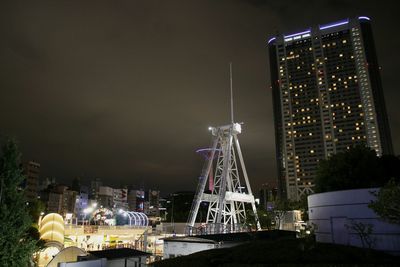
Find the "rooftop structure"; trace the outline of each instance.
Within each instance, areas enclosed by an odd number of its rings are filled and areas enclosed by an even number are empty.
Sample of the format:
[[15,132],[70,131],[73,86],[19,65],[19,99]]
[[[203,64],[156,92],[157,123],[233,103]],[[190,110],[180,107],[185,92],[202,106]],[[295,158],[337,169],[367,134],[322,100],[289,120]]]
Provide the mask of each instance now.
[[38,196],[39,179],[40,169],[40,164],[36,162],[32,161],[27,161],[29,162],[24,163],[24,167],[25,183],[24,190],[27,201],[31,202],[36,200]]

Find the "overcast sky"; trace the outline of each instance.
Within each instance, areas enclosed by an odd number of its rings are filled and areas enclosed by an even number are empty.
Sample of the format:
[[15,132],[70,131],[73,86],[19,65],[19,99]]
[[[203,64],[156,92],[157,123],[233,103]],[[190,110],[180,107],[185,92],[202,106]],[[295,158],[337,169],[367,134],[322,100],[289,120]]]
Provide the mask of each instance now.
[[277,32],[290,33],[303,30],[310,26],[362,15],[371,16],[379,61],[382,66],[382,78],[395,152],[399,151],[400,143],[399,89],[397,85],[400,57],[399,21],[395,1],[320,1],[212,0],[206,1],[174,0],[44,1],[0,1],[0,138],[15,136],[18,140],[25,160],[32,159],[41,164],[41,177],[55,177],[58,182],[69,184],[73,177],[80,176],[87,180],[100,177],[104,183],[116,186],[127,184],[159,189],[164,193],[181,190],[195,190],[204,159],[194,151],[210,145],[211,136],[207,129],[209,125],[217,126],[229,123],[229,62],[233,61],[233,75],[236,121],[244,122],[243,132],[239,137],[253,191],[263,183],[276,179],[274,130],[268,56],[266,40]]

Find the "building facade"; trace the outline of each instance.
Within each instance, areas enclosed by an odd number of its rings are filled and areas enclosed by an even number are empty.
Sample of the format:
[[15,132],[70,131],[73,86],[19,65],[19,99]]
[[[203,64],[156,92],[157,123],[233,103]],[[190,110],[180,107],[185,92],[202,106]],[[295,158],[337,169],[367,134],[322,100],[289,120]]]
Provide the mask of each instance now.
[[278,189],[275,183],[265,183],[264,185],[263,183],[259,191],[259,205],[261,209],[266,210],[272,210],[274,207],[275,203],[277,199],[277,195]]
[[314,181],[319,161],[327,158],[331,155],[345,150],[357,144],[363,143],[375,150],[378,155],[393,154],[393,150],[380,77],[380,69],[377,60],[369,17],[358,17],[329,24],[316,26],[297,33],[287,35],[281,34],[268,40],[274,113],[279,196],[298,201],[302,196],[313,193]]
[[110,209],[112,209],[114,205],[114,189],[110,187],[106,186],[101,186],[98,188],[97,199],[98,205]]
[[141,189],[135,190],[137,189],[129,189],[127,198],[129,210],[131,211],[144,212],[145,195],[145,191]]
[[64,216],[68,213],[74,214],[74,218],[75,217],[77,213],[76,206],[77,208],[77,203],[79,203],[79,193],[75,191],[66,189],[62,193],[62,209],[60,214],[64,215]]
[[89,198],[95,200],[97,200],[99,192],[99,188],[103,185],[102,181],[98,178],[97,178],[93,180],[92,179],[90,186]]
[[39,163],[33,161],[29,161],[23,164],[23,170],[25,177],[24,186],[24,190],[25,196],[27,201],[31,202],[36,200],[38,196],[39,183],[40,165]]
[[120,209],[120,208],[126,210],[130,207],[128,207],[127,197],[128,193],[128,189],[122,188],[124,189],[114,189],[113,192],[113,199],[114,207]]
[[149,190],[148,192],[149,206],[147,212],[145,212],[146,214],[150,216],[158,217],[160,216],[159,205],[160,195],[160,191],[158,190]]
[[46,213],[57,213],[63,216],[69,213],[74,214],[74,218],[78,214],[77,209],[79,202],[79,192],[73,191],[74,190],[69,190],[68,186],[63,185],[51,184],[48,188],[41,192],[41,200],[45,203],[46,207]]

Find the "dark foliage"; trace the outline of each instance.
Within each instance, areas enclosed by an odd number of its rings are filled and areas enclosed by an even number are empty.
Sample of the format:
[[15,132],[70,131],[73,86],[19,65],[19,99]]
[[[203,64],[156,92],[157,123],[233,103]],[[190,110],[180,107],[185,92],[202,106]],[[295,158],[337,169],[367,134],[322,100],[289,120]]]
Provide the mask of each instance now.
[[22,189],[19,187],[24,179],[22,172],[20,161],[20,155],[15,141],[8,140],[2,149],[2,156],[0,160],[0,178],[1,182],[0,195],[0,266],[27,266],[30,259],[33,253],[37,248],[37,230],[32,228],[32,223]]
[[387,221],[391,223],[400,224],[400,183],[396,182],[395,179],[392,179],[383,187],[376,193],[372,193],[376,196],[376,201],[373,202],[368,206],[372,209],[382,218]]
[[338,153],[326,160],[322,160],[319,164],[315,184],[315,190],[317,193],[349,189],[364,188],[378,187],[382,186],[393,177],[400,178],[400,172],[398,166],[400,166],[400,160],[393,156],[389,156],[377,157],[375,151],[364,146],[358,145],[344,152]]

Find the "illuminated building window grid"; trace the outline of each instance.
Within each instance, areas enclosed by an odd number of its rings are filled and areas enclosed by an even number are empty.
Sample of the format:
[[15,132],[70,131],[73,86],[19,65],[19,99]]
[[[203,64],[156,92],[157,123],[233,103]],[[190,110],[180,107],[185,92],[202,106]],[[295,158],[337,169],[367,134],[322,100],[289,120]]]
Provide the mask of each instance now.
[[[289,186],[304,187],[308,187],[312,185],[313,178],[315,175],[315,166],[318,159],[311,159],[309,154],[313,154],[317,157],[323,155],[322,150],[319,146],[321,133],[320,127],[317,127],[319,122],[319,115],[318,96],[313,88],[316,87],[314,75],[315,71],[315,65],[313,53],[310,40],[305,40],[299,46],[298,42],[286,47],[286,55],[281,58],[280,74],[283,79],[286,75],[286,68],[292,75],[283,80],[287,83],[281,83],[283,104],[287,111],[283,112],[284,116],[285,127],[287,148],[287,166]],[[310,101],[310,95],[312,100],[314,101]]]
[[[326,82],[326,63],[327,57],[323,54],[322,36],[316,36],[313,43],[314,49],[314,55],[316,63],[316,78],[318,82],[318,89],[320,101],[320,111],[322,130],[322,141],[324,144],[324,151],[323,158],[326,155],[332,155],[335,151],[335,146],[330,137],[333,135],[332,128],[332,122],[330,113],[331,113],[329,105],[330,101],[329,96],[327,89]],[[336,35],[336,33],[328,35],[331,36]],[[325,138],[327,136],[330,138]]]
[[[327,82],[330,99],[330,104],[332,119],[334,126],[334,140],[337,145],[339,150],[349,147],[358,142],[365,141],[365,128],[363,124],[363,119],[360,115],[362,111],[361,99],[359,93],[358,86],[357,74],[355,70],[355,62],[353,54],[349,30],[342,32],[334,38],[321,38],[325,41],[323,45],[326,64],[327,78]],[[330,44],[339,44],[335,49],[329,49],[334,46]],[[337,71],[338,68],[346,71]],[[346,98],[346,104],[342,101]],[[354,73],[350,72],[351,69]]]
[[279,46],[277,55],[279,64],[279,80],[281,99],[282,112],[283,130],[283,134],[282,138],[283,140],[282,144],[283,158],[282,163],[285,174],[284,174],[286,182],[286,191],[289,195],[293,196],[293,188],[295,179],[295,175],[293,167],[293,162],[290,160],[293,156],[293,152],[286,148],[289,146],[289,148],[292,144],[288,138],[285,138],[285,134],[287,131],[286,123],[287,125],[287,117],[291,114],[288,95],[289,94],[287,85],[287,81],[285,63],[286,56],[284,50],[285,50],[283,46]]
[[377,125],[377,120],[375,116],[375,109],[373,101],[372,92],[370,85],[367,67],[368,61],[367,63],[366,59],[362,44],[362,40],[359,28],[354,26],[351,31],[352,33],[352,39],[354,43],[355,60],[357,67],[357,71],[360,78],[360,89],[362,101],[363,109],[363,113],[366,129],[366,134],[368,146],[372,148],[376,151],[378,155],[382,155],[382,149],[381,149],[379,140],[380,140],[378,132],[376,131]]
[[[349,20],[348,25],[335,26],[324,29],[313,28],[310,38],[305,38],[301,32],[301,43],[293,37],[290,41],[283,35],[276,37],[276,43],[282,53],[277,54],[277,62],[281,67],[281,88],[286,90],[285,111],[281,105],[280,114],[282,115],[280,139],[287,143],[279,142],[285,162],[282,172],[286,178],[286,190],[289,198],[298,199],[301,195],[301,188],[304,188],[304,180],[302,170],[306,172],[314,163],[309,153],[315,155],[325,150],[325,156],[329,156],[328,151],[342,151],[356,143],[367,140],[367,144],[373,148],[380,145],[380,139],[378,135],[381,128],[376,124],[378,115],[375,110],[374,95],[368,76],[376,70],[369,69],[364,50],[363,36],[359,20]],[[304,99],[317,108],[322,128],[314,129],[313,118],[307,124],[307,114],[313,111],[312,106],[304,106]],[[307,62],[303,63],[304,55],[295,52],[311,40],[311,44],[307,49],[315,54],[310,66]],[[316,141],[316,144],[307,139],[316,137],[319,129],[321,139],[327,139],[325,143]],[[315,90],[319,96],[313,98],[307,89]],[[318,76],[318,70],[323,70],[322,77]],[[315,149],[308,149],[313,145],[320,146]],[[334,73],[329,77],[328,72]],[[307,132],[312,135],[303,135]],[[373,120],[366,118],[371,116]],[[357,67],[355,72],[354,63]],[[311,85],[314,81],[316,86]],[[293,35],[297,37],[300,33]],[[291,62],[287,66],[286,62]]]
[[[287,51],[285,56],[281,57],[280,74],[283,79],[281,83],[285,110],[284,115],[286,144],[289,143],[287,151],[288,168],[290,185],[294,185],[293,182],[295,176],[299,186],[308,184],[305,180],[312,180],[314,173],[316,163],[310,162],[303,162],[298,159],[294,159],[294,155],[301,155],[307,151],[312,154],[319,155],[323,155],[323,148],[308,149],[311,140],[306,140],[308,136],[316,136],[321,135],[320,128],[313,134],[312,129],[305,129],[304,124],[316,122],[316,119],[309,115],[310,107],[304,108],[308,101],[318,107],[327,104],[328,114],[332,117],[322,118],[327,122],[335,121],[335,127],[328,126],[327,128],[332,131],[324,135],[324,138],[339,144],[340,148],[350,145],[356,141],[361,139],[365,139],[364,128],[364,124],[362,118],[357,118],[356,114],[362,115],[360,103],[360,97],[356,94],[357,90],[351,90],[357,88],[357,73],[348,77],[349,70],[353,70],[355,67],[345,63],[354,62],[354,57],[352,53],[350,40],[346,39],[344,42],[339,40],[331,45],[324,47],[328,49],[338,44],[342,46],[348,46],[348,51],[343,51],[338,56],[340,60],[330,60],[330,54],[316,56],[316,62],[310,64],[310,68],[307,68],[307,59],[314,58],[314,56],[304,57],[300,57],[300,53],[304,53],[304,49]],[[323,87],[328,88],[328,93],[322,94],[320,101],[318,96],[310,98],[306,87],[313,88],[309,84],[312,79],[313,72],[317,74],[316,82]],[[331,78],[317,76],[320,70],[324,73],[335,73],[335,78],[339,79],[340,85]],[[354,128],[361,132],[357,137],[348,133],[354,132]],[[330,67],[330,62],[337,65],[340,64],[339,69]],[[334,146],[327,144],[329,152],[334,151]],[[341,100],[343,97],[347,98],[346,107]],[[310,135],[304,135],[304,128]],[[309,51],[319,50],[308,47]],[[291,75],[287,77],[286,68]],[[321,114],[327,114],[323,109]],[[307,171],[310,175],[306,175]]]

